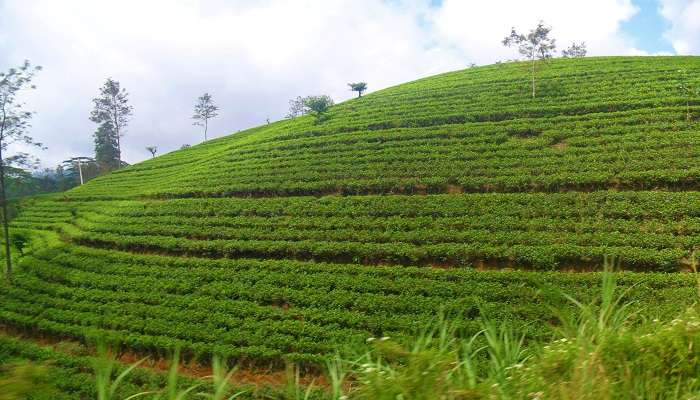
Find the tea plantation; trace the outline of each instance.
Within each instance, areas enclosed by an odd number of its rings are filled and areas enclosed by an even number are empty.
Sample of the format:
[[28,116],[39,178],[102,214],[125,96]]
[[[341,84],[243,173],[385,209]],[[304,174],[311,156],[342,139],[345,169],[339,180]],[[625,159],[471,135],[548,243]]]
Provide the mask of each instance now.
[[538,98],[531,99],[527,64],[506,63],[452,72],[392,87],[334,106],[323,123],[306,116],[265,125],[168,154],[120,170],[65,193],[32,200],[13,223],[14,230],[28,233],[32,238],[12,283],[0,285],[0,323],[15,330],[45,336],[90,341],[99,338],[129,351],[160,356],[179,346],[187,358],[206,361],[216,353],[249,365],[283,366],[285,359],[309,366],[321,364],[324,356],[378,336],[408,336],[441,311],[456,316],[467,331],[478,331],[480,315],[512,324],[527,334],[528,340],[547,339],[557,310],[571,308],[562,293],[584,298],[597,292],[604,256],[615,256],[622,270],[619,281],[650,318],[674,316],[696,299],[696,280],[689,272],[700,240],[700,98],[688,98],[678,89],[681,69],[700,87],[700,57],[608,57],[552,60],[538,72]]

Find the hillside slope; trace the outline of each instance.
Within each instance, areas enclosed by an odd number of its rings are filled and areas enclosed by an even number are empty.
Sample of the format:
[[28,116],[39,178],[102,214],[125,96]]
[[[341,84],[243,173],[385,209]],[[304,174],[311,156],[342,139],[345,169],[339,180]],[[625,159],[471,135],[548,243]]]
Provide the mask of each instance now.
[[280,196],[322,194],[359,194],[473,192],[554,192],[563,190],[640,189],[697,187],[699,172],[697,123],[685,124],[685,99],[678,89],[680,68],[697,78],[698,58],[612,58],[554,61],[540,72],[540,98],[529,98],[528,70],[524,64],[503,64],[449,73],[390,88],[340,104],[332,109],[329,121],[316,125],[311,117],[282,121],[150,160],[95,181],[70,193],[71,198],[239,196]]
[[[177,344],[195,357],[220,353],[257,362],[291,359],[310,362],[344,344],[361,343],[371,335],[405,335],[431,318],[439,309],[463,315],[466,329],[477,329],[475,319],[482,313],[517,324],[552,320],[551,304],[567,307],[557,291],[539,290],[545,286],[586,296],[598,284],[597,274],[556,272],[600,269],[605,255],[617,256],[623,268],[637,272],[621,277],[624,284],[637,286],[632,296],[646,305],[649,315],[672,315],[693,300],[694,282],[690,275],[661,273],[687,270],[700,243],[700,99],[689,99],[692,118],[687,120],[687,100],[678,90],[679,69],[686,70],[699,86],[700,57],[616,58],[554,60],[539,72],[539,98],[529,99],[528,69],[521,62],[455,71],[387,89],[334,106],[327,121],[316,124],[311,116],[277,122],[178,151],[117,171],[66,193],[37,201],[12,224],[35,235],[35,250],[26,255],[13,286],[3,286],[0,321],[16,328],[84,339],[99,336],[137,351],[158,353]],[[541,324],[523,327],[532,338],[546,334]],[[516,272],[482,271],[506,267],[527,270]]]

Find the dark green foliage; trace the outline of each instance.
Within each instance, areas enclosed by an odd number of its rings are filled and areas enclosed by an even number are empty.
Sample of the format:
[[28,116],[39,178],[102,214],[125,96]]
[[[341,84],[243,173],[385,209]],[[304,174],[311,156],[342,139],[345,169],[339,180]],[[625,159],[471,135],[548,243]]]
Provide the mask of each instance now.
[[8,199],[12,200],[24,197],[45,193],[60,192],[71,188],[77,185],[77,181],[65,173],[61,166],[54,171],[47,169],[37,172],[32,173],[20,168],[8,168],[8,173],[6,181],[6,191]]
[[349,86],[351,91],[355,91],[358,92],[358,98],[362,96],[362,93],[367,90],[367,83],[365,82],[358,82],[356,83],[348,83],[348,87]]
[[[440,269],[405,267],[385,267],[278,260],[184,258],[146,255],[76,246],[66,246],[25,256],[14,287],[2,287],[0,321],[22,329],[39,329],[46,334],[90,340],[102,337],[109,345],[126,347],[135,351],[159,354],[178,345],[186,358],[207,361],[213,352],[227,358],[280,366],[282,359],[316,365],[323,356],[349,343],[362,344],[366,338],[384,336],[401,337],[412,334],[418,321],[427,321],[439,308],[452,315],[462,315],[476,307],[494,318],[521,326],[529,339],[545,339],[550,335],[546,323],[556,317],[551,305],[564,310],[568,302],[551,287],[587,299],[594,295],[600,278],[599,274],[571,274],[532,272],[480,272],[469,269]],[[621,275],[621,286],[637,285],[629,299],[645,305],[644,314],[652,317],[677,314],[694,299],[695,282],[692,276],[640,273]],[[472,333],[478,331],[478,313],[460,321],[461,327]]]
[[29,243],[29,236],[26,232],[18,231],[13,231],[10,236],[10,240],[13,247],[22,255],[24,254],[24,250],[25,246]]
[[98,127],[98,128],[93,135],[95,147],[95,159],[101,172],[106,172],[117,169],[120,165],[119,156],[119,152],[117,134],[114,129],[113,125],[111,121],[103,121]]
[[305,98],[304,102],[304,106],[306,110],[305,114],[306,113],[314,115],[317,123],[322,122],[327,119],[327,112],[334,103],[330,97],[326,95],[322,95],[320,96],[309,96]]
[[319,96],[314,96],[298,97],[294,100],[290,100],[290,108],[286,117],[292,119],[298,116],[309,114],[315,116],[315,123],[319,123],[325,121],[327,118],[327,112],[334,104],[333,100],[328,95],[321,95]]

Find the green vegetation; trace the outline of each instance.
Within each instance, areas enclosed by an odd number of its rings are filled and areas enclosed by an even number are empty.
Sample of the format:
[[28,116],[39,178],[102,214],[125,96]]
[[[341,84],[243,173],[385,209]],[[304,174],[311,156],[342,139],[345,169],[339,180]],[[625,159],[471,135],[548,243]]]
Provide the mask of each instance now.
[[[474,352],[491,337],[512,344],[511,362],[525,351],[537,364],[517,379],[532,386],[512,389],[576,399],[574,387],[543,387],[537,379],[551,375],[567,383],[578,362],[605,366],[605,399],[634,388],[619,388],[617,363],[645,347],[659,358],[632,366],[659,372],[658,365],[684,365],[652,338],[635,340],[653,329],[668,329],[669,350],[697,339],[675,330],[670,320],[695,303],[697,282],[691,274],[693,253],[700,248],[700,163],[700,101],[679,93],[678,70],[688,71],[687,86],[698,86],[699,57],[555,59],[538,73],[538,98],[530,97],[528,63],[507,63],[444,74],[376,92],[330,107],[321,120],[308,115],[265,125],[168,154],[111,173],[65,193],[28,200],[11,228],[24,234],[12,243],[24,250],[12,283],[0,284],[0,322],[22,333],[90,342],[103,341],[114,349],[162,359],[179,347],[184,361],[208,364],[217,357],[239,365],[280,371],[292,362],[303,374],[326,370],[334,353],[364,347],[369,337],[389,337],[400,348],[441,311],[451,317],[450,331],[459,332],[459,349],[476,335]],[[555,366],[555,356],[538,348],[552,339],[563,312],[579,318],[599,294],[604,257],[616,256],[624,272],[617,274],[618,286],[631,289],[624,299],[638,304],[639,317],[660,322],[609,330],[604,340],[583,331],[592,342],[569,344],[577,334],[561,333],[568,340],[549,346],[567,356]],[[500,362],[497,375],[461,376],[460,391],[468,381],[476,396],[487,396],[494,381],[516,376]],[[650,380],[649,393],[668,393],[668,383]],[[675,380],[682,393],[696,389],[692,381]],[[456,347],[450,344],[443,355],[454,362]],[[580,359],[593,346],[600,359]],[[335,377],[360,374],[337,369]],[[561,292],[581,300],[579,305],[569,301]],[[306,389],[289,388],[302,399]],[[411,363],[392,366],[394,372]]]
[[[87,355],[87,347],[63,344],[61,349],[52,349],[6,337],[0,337],[0,367],[4,366],[5,377],[0,369],[0,386],[8,399],[23,398],[28,395],[32,398],[76,399],[88,396],[101,400],[138,398],[180,400],[192,398],[229,399],[240,398],[267,399],[427,399],[558,398],[569,399],[692,398],[700,388],[700,319],[696,305],[687,309],[677,318],[667,322],[644,320],[640,305],[628,300],[635,288],[619,289],[614,274],[607,272],[602,275],[602,287],[588,303],[562,293],[575,307],[574,313],[559,310],[560,327],[550,332],[552,339],[542,345],[525,347],[525,338],[505,322],[498,325],[486,316],[480,318],[479,331],[472,335],[465,333],[457,320],[446,319],[443,313],[429,321],[415,336],[401,340],[388,337],[368,338],[365,345],[359,345],[327,359],[317,385],[315,379],[302,383],[298,368],[288,368],[282,384],[276,386],[245,384],[220,357],[213,357],[211,375],[200,379],[179,377],[180,352],[175,350],[166,373],[138,368],[149,364],[146,358],[127,366],[122,365],[100,344],[97,357]],[[85,372],[88,365],[93,366],[94,380]],[[32,364],[18,364],[17,359],[29,360]]]
[[[696,77],[700,64],[697,57],[665,58],[593,58],[552,60],[541,73],[542,97],[534,100],[527,97],[527,70],[522,62],[472,68],[386,89],[333,107],[327,114],[329,119],[319,126],[308,116],[262,126],[151,160],[104,177],[67,195],[72,199],[95,198],[246,196],[285,196],[294,195],[477,192],[556,192],[567,190],[631,189],[635,190],[689,188],[697,184],[698,129],[696,119],[686,122],[685,97],[678,90],[677,69],[684,68]],[[691,112],[698,113],[697,99],[691,103]]]

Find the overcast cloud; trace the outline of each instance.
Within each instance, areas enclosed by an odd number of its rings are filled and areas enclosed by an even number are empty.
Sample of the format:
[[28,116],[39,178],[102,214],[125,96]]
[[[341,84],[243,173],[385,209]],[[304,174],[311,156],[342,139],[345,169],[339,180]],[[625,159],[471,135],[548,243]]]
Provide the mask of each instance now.
[[[644,54],[619,27],[639,12],[630,0],[544,0],[528,2],[517,0],[446,0],[442,1],[318,0],[203,1],[130,0],[112,1],[0,0],[0,69],[4,70],[26,59],[45,67],[36,81],[38,89],[26,96],[29,108],[37,112],[31,133],[50,148],[39,154],[48,167],[70,156],[92,155],[95,124],[88,120],[92,99],[107,76],[116,79],[129,91],[135,114],[123,142],[124,159],[131,164],[150,156],[144,146],[157,145],[161,153],[201,141],[203,135],[190,119],[196,97],[210,91],[221,109],[219,118],[210,123],[210,137],[222,136],[284,116],[288,100],[298,95],[329,94],[338,102],[352,96],[345,83],[360,80],[368,82],[370,91],[441,72],[463,68],[470,63],[484,64],[515,57],[514,51],[499,44],[512,25],[524,31],[543,19],[554,27],[553,34],[563,46],[574,40],[586,40],[591,55]],[[700,0],[661,0],[662,14],[673,26],[666,34],[677,53],[700,53]]]

